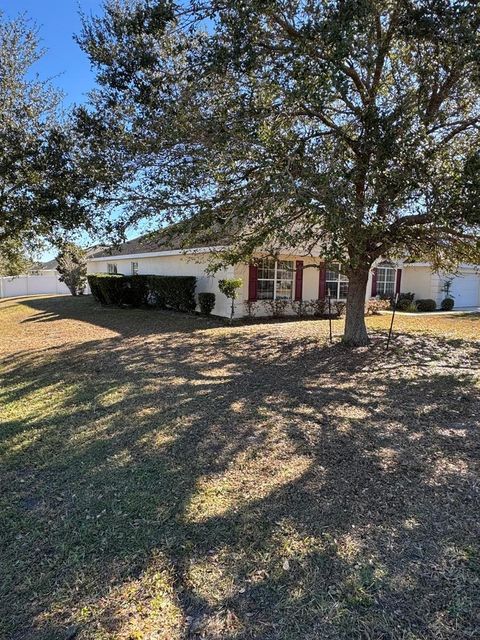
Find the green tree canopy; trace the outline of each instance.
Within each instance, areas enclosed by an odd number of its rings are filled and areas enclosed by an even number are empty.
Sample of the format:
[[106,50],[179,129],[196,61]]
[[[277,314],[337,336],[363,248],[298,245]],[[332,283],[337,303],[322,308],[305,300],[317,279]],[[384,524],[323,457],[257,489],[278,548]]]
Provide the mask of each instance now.
[[34,265],[34,262],[21,242],[16,239],[9,239],[0,243],[0,277],[5,276],[16,276],[24,274]]
[[10,241],[35,244],[40,236],[47,236],[52,239],[61,238],[65,230],[91,226],[90,217],[81,202],[92,183],[86,173],[80,171],[75,155],[74,140],[71,127],[60,115],[60,95],[50,82],[42,80],[33,74],[32,67],[43,55],[36,30],[23,16],[9,21],[0,13],[0,248]]
[[190,241],[220,236],[230,238],[230,248],[217,257],[217,265],[247,260],[260,249],[274,255],[289,247],[340,261],[350,281],[345,338],[351,344],[367,343],[363,311],[369,269],[378,257],[402,255],[431,260],[435,266],[448,268],[457,261],[478,261],[480,220],[478,204],[479,157],[480,9],[476,1],[425,0],[217,0],[181,3],[134,0],[123,2],[109,0],[102,17],[86,20],[79,41],[97,70],[98,89],[89,108],[76,113],[92,168],[105,189],[115,184],[111,202],[124,205],[123,225],[144,217],[160,222],[184,221]]

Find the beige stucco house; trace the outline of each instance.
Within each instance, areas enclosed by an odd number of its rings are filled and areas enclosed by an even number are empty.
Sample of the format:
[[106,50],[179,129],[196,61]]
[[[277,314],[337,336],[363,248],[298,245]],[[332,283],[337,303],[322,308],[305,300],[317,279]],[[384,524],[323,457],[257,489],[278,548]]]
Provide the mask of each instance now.
[[[339,272],[338,265],[327,266],[321,257],[284,253],[277,261],[267,258],[257,260],[255,265],[241,264],[223,269],[212,276],[207,271],[211,252],[218,251],[223,247],[197,247],[186,250],[179,248],[169,248],[144,238],[138,238],[127,242],[112,250],[101,249],[88,257],[88,273],[154,274],[161,275],[189,275],[197,277],[197,292],[212,292],[216,294],[216,303],[213,314],[226,317],[230,315],[230,303],[218,290],[218,280],[224,278],[241,278],[244,283],[236,304],[236,316],[246,315],[246,301],[256,302],[255,315],[268,315],[268,300],[279,299],[292,301],[321,299],[329,292],[333,299],[345,300],[348,289],[348,279]],[[455,307],[476,307],[480,305],[480,275],[477,267],[473,265],[461,265],[457,274],[435,274],[428,263],[416,263],[379,261],[371,270],[367,291],[367,298],[405,292],[414,292],[416,299],[432,298],[439,304],[445,295],[442,289],[447,279],[452,279],[451,292],[455,300]]]

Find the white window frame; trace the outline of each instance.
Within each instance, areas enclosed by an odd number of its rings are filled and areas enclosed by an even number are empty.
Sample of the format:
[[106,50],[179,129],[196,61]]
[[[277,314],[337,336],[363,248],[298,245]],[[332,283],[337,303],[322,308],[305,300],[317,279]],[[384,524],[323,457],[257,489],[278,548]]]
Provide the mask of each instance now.
[[[271,282],[273,278],[261,278],[257,276],[257,298],[259,301],[268,300],[277,300],[278,264],[280,262],[284,263],[286,262],[291,263],[292,267],[290,271],[291,273],[291,280],[288,281],[291,282],[291,294],[289,298],[282,297],[278,299],[287,300],[293,300],[294,296],[295,278],[295,271],[294,264],[295,264],[293,260],[274,260],[274,272],[273,281],[274,285],[273,290],[273,298],[265,298],[259,297],[258,293],[259,291],[258,282],[262,281]],[[262,268],[259,264],[258,269]],[[283,269],[281,270],[285,271],[288,269]],[[268,258],[263,259],[268,261]],[[287,280],[282,280],[287,282]]]
[[[326,272],[337,272],[337,278],[334,280],[326,278],[325,283],[325,292],[327,296],[329,291],[332,298],[338,300],[346,300],[346,296],[342,297],[339,296],[341,283],[348,283],[349,282],[347,277],[341,273],[341,265],[338,263],[334,263],[326,266]],[[332,291],[332,286],[334,287],[334,291]]]
[[131,264],[131,275],[138,275],[138,269],[139,263],[135,261],[132,261]]
[[112,275],[118,273],[117,264],[115,263],[107,263],[107,273]]
[[[377,271],[376,282],[376,291],[378,296],[394,296],[396,291],[396,278],[397,270],[395,266],[390,264],[384,264],[376,267]],[[387,281],[385,271],[393,271],[393,280]],[[385,291],[385,286],[387,283],[393,285],[392,291]],[[381,272],[384,276],[381,280],[380,276]]]

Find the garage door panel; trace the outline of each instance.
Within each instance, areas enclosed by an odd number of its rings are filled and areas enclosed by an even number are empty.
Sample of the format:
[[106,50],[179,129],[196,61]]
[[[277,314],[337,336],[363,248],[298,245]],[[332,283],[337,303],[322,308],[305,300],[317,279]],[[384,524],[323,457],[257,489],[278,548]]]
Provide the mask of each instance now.
[[479,305],[480,281],[480,276],[477,274],[462,274],[455,277],[452,283],[452,287],[451,292],[454,298],[456,307],[474,307]]

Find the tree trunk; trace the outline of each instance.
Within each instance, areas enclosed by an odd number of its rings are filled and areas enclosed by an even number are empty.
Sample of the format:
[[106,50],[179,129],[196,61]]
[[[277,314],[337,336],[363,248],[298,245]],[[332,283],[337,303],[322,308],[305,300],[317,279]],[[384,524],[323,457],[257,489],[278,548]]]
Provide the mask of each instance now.
[[345,327],[343,339],[344,343],[350,346],[366,346],[369,342],[365,321],[365,307],[366,291],[369,274],[369,268],[365,269],[361,269],[349,274],[349,285],[347,298]]

